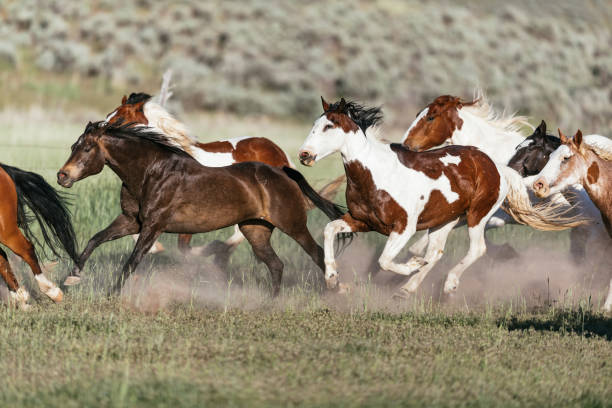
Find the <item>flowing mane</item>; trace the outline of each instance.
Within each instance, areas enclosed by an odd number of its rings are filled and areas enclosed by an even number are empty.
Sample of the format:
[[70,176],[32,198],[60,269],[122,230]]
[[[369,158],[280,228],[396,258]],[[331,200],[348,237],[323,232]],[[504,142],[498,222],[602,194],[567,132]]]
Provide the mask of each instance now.
[[335,112],[346,113],[361,129],[365,134],[369,127],[370,128],[381,124],[383,119],[382,107],[366,107],[354,101],[344,101],[342,100],[332,104],[330,104],[328,111]]
[[584,142],[588,147],[593,152],[602,159],[612,161],[612,140],[604,136],[598,135],[589,135],[584,137]]
[[172,153],[184,156],[192,157],[179,146],[177,146],[175,140],[167,135],[158,131],[154,128],[146,126],[133,126],[133,123],[125,123],[119,122],[115,124],[108,125],[103,121],[93,123],[89,123],[85,129],[85,134],[98,130],[104,126],[103,133],[107,136],[124,139],[137,139],[152,143]]
[[527,127],[533,131],[534,126],[529,123],[527,116],[517,115],[515,113],[497,112],[489,102],[485,93],[480,89],[475,89],[475,96],[473,101],[464,105],[462,109],[484,120],[494,127],[503,132],[512,132],[521,133],[522,127]]
[[150,100],[143,107],[145,115],[151,127],[157,128],[183,150],[190,155],[194,154],[193,148],[196,142],[189,134],[188,128],[171,114],[167,110],[157,103]]

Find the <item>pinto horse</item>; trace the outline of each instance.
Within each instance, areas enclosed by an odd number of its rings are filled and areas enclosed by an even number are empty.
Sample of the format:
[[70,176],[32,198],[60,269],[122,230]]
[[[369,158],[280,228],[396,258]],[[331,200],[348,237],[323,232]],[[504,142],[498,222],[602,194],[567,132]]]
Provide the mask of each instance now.
[[[271,166],[281,168],[285,166],[295,168],[288,155],[275,143],[265,137],[241,137],[206,143],[201,143],[190,137],[188,131],[184,125],[173,117],[167,110],[153,100],[151,95],[144,93],[133,93],[128,97],[124,96],[120,105],[106,117],[105,122],[112,124],[124,123],[130,123],[149,126],[166,134],[179,147],[197,160],[201,164],[208,167],[220,167],[242,162],[253,161],[265,163]],[[244,238],[236,224],[234,234],[223,244],[216,242],[216,255],[222,262],[226,262],[231,253]],[[329,199],[333,197],[344,180],[344,175],[325,185],[319,192],[324,197]],[[184,252],[190,251],[195,254],[201,254],[204,248],[190,248],[191,234],[180,234],[178,240],[180,249]],[[152,253],[164,250],[160,243],[156,242],[151,250]]]
[[[71,222],[71,217],[61,196],[39,175],[0,163],[0,243],[6,246],[27,263],[32,271],[41,291],[55,302],[60,302],[63,297],[62,291],[44,275],[40,267],[34,246],[31,241],[37,242],[30,229],[31,222],[36,219],[40,226],[44,243],[49,247],[54,255],[61,257],[61,250],[65,251],[73,261],[77,259],[75,234]],[[25,288],[20,287],[8,261],[7,255],[0,247],[0,274],[7,284],[11,298],[20,308],[27,309],[28,305],[29,294]],[[32,212],[33,218],[27,214],[26,208]]]
[[77,181],[100,172],[106,163],[122,181],[121,200],[122,213],[108,227],[94,235],[74,266],[76,276],[94,249],[104,242],[133,234],[140,234],[135,247],[113,289],[118,290],[162,232],[191,234],[211,231],[237,224],[253,249],[256,256],[265,263],[271,273],[274,295],[279,293],[283,268],[283,264],[274,251],[269,241],[274,228],[278,228],[299,243],[322,271],[324,264],[323,249],[315,242],[306,226],[307,197],[331,219],[338,219],[343,213],[339,208],[312,189],[300,173],[288,167],[280,169],[257,162],[246,162],[224,167],[204,167],[181,149],[166,135],[146,127],[136,127],[129,125],[112,125],[105,122],[88,123],[85,130],[72,147],[72,153],[57,175],[59,185],[69,188]]
[[[516,146],[523,146],[528,142],[519,130],[523,127],[531,127],[525,117],[505,114],[496,112],[483,93],[479,93],[475,100],[467,101],[455,96],[445,95],[438,97],[421,111],[405,133],[402,139],[404,145],[414,151],[422,151],[442,145],[450,144],[476,146],[491,157],[497,164],[507,165],[515,153]],[[568,208],[577,207],[593,221],[570,231],[573,258],[578,262],[583,260],[588,240],[597,240],[606,235],[603,223],[596,208],[581,186],[574,187],[576,198],[567,198],[559,194],[554,197],[555,202]],[[511,220],[499,212],[491,220],[489,227],[500,227]],[[411,249],[419,253],[427,242],[427,233]],[[530,184],[529,179],[526,184]]]
[[[599,210],[611,239],[612,237],[612,140],[600,135],[594,135],[582,136],[582,132],[578,130],[573,139],[568,138],[559,130],[561,145],[552,153],[548,162],[539,174],[535,176],[533,187],[534,192],[540,197],[546,197],[557,192],[562,191],[572,185],[578,183],[582,185]],[[612,310],[612,281],[611,281],[608,295],[604,305],[606,311]]]
[[[462,273],[486,251],[484,232],[486,223],[506,199],[511,214],[520,222],[542,229],[562,229],[567,225],[557,217],[554,207],[532,207],[521,177],[512,169],[496,164],[485,154],[475,147],[451,146],[424,152],[413,152],[398,144],[385,144],[374,138],[366,132],[383,118],[380,108],[365,108],[354,102],[341,101],[330,105],[322,97],[323,113],[315,122],[299,153],[301,163],[308,166],[337,151],[341,152],[347,179],[346,199],[349,212],[340,219],[329,223],[325,229],[325,278],[329,288],[338,286],[338,277],[333,249],[334,237],[339,233],[376,231],[389,237],[379,260],[380,267],[411,278],[400,290],[400,296],[415,292],[427,274],[440,259],[449,233],[464,216],[467,222],[470,246],[467,254],[448,274],[444,287],[445,294],[456,290]],[[429,244],[424,258],[414,256],[405,264],[394,263],[394,259],[416,231],[432,228]]]

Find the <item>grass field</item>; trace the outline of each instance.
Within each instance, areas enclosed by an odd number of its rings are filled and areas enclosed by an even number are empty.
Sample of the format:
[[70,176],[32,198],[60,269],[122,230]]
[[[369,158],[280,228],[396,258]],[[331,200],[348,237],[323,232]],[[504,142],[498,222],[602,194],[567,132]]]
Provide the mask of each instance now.
[[[424,283],[423,293],[401,303],[389,299],[398,279],[384,273],[368,275],[368,266],[385,241],[375,234],[362,234],[339,260],[343,280],[353,283],[355,292],[346,297],[320,293],[316,276],[319,272],[297,245],[275,231],[272,242],[285,264],[283,290],[279,299],[269,299],[268,273],[263,265],[257,263],[245,243],[233,255],[228,271],[220,271],[206,259],[182,258],[176,249],[176,237],[167,234],[161,238],[168,251],[146,258],[134,279],[130,280],[121,298],[106,299],[102,293],[129,254],[134,242],[129,237],[99,247],[86,266],[83,284],[67,289],[64,302],[56,306],[39,294],[30,313],[0,306],[0,406],[113,406],[370,406],[609,406],[612,395],[612,319],[598,312],[608,270],[596,261],[577,269],[568,262],[568,233],[541,233],[518,226],[488,233],[493,242],[509,242],[526,256],[502,263],[487,258],[465,274],[458,294],[440,302],[439,288],[445,272],[467,250],[465,229],[453,232],[442,263]],[[83,113],[65,118],[57,108],[57,114],[37,110],[0,112],[0,161],[39,173],[55,186],[55,174],[68,156],[69,147],[83,130],[86,119],[99,120],[103,114],[89,118]],[[244,119],[218,114],[185,117],[202,141],[251,134],[270,137],[294,156],[311,125],[307,123],[283,122],[260,118]],[[80,248],[118,214],[119,180],[107,169],[102,174],[80,182],[72,188],[72,210]],[[321,185],[343,171],[338,157],[333,157],[311,169],[299,168],[314,185]],[[319,243],[325,218],[313,210],[308,224]],[[30,272],[12,258],[21,281],[36,295]],[[66,276],[71,265],[63,261],[48,273],[58,283]],[[195,237],[195,245],[230,236],[226,230]]]

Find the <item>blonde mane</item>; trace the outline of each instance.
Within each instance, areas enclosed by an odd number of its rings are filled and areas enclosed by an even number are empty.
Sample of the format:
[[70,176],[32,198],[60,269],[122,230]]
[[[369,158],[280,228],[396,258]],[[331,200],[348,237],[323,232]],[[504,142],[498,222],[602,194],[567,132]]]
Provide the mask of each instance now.
[[604,136],[598,135],[586,135],[583,140],[583,144],[584,144],[599,157],[604,160],[612,161],[612,140]]
[[510,132],[520,133],[524,127],[528,127],[530,130],[534,130],[534,126],[529,123],[527,116],[517,115],[514,113],[508,113],[504,111],[500,112],[496,112],[493,107],[489,102],[485,93],[480,89],[476,89],[474,93],[474,103],[470,105],[466,105],[461,109],[467,111],[476,116],[484,120],[494,127],[498,129],[503,133]]
[[195,155],[193,149],[197,141],[189,135],[188,128],[181,122],[172,116],[167,110],[157,103],[150,101],[144,105],[144,113],[149,122],[149,126],[157,128],[160,130],[180,148],[191,156]]

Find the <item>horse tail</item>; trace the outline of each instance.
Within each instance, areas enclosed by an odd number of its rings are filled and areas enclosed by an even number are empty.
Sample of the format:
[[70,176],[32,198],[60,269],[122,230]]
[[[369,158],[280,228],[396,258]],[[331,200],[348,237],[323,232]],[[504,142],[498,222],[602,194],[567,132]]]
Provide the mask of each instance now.
[[[326,184],[320,189],[317,192],[320,196],[326,199],[331,201],[335,196],[342,185],[346,179],[346,176],[343,174],[330,182]],[[312,210],[310,209],[316,208],[314,204],[311,200],[307,199],[307,211]]]
[[508,192],[504,203],[501,208],[510,215],[519,223],[524,224],[543,231],[556,231],[576,227],[588,223],[588,219],[578,216],[567,215],[571,209],[559,203],[555,203],[548,201],[532,205],[530,197],[523,179],[518,172],[513,169],[506,166],[499,166],[498,169],[508,184]]
[[285,165],[282,169],[289,178],[296,182],[304,195],[331,220],[335,220],[340,218],[344,215],[344,211],[337,205],[322,196],[316,191],[310,185],[300,172]]
[[[41,175],[6,165],[0,165],[13,181],[17,190],[18,204],[17,223],[29,240],[37,244],[38,242],[31,230],[31,223],[35,218],[40,227],[44,242],[58,258],[62,258],[59,248],[63,248],[72,260],[76,262],[77,258],[75,233],[71,221],[71,217],[66,205],[66,199],[45,181]],[[33,217],[28,215],[26,208],[30,209]]]

